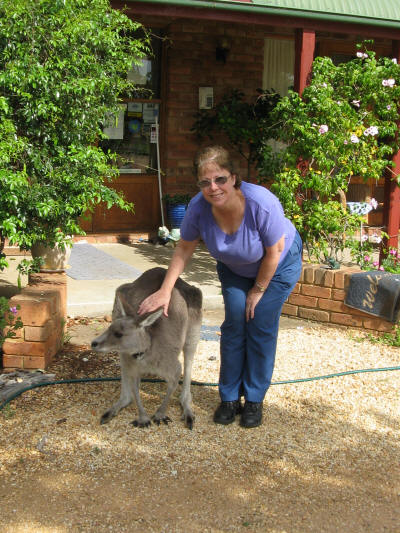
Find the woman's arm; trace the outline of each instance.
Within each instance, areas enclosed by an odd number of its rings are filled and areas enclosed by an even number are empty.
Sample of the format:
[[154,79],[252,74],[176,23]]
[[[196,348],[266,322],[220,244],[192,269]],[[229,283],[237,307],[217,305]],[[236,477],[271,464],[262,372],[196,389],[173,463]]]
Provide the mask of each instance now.
[[254,311],[256,306],[263,295],[276,271],[280,257],[284,249],[285,241],[283,235],[280,240],[272,246],[265,248],[266,252],[257,274],[255,285],[250,290],[247,295],[246,304],[246,320],[254,318]]
[[160,289],[146,298],[140,305],[138,309],[139,315],[154,311],[162,307],[165,316],[168,316],[168,308],[173,288],[177,279],[184,270],[187,263],[191,257],[200,239],[193,241],[186,241],[181,238],[178,242],[173,255],[166,275]]

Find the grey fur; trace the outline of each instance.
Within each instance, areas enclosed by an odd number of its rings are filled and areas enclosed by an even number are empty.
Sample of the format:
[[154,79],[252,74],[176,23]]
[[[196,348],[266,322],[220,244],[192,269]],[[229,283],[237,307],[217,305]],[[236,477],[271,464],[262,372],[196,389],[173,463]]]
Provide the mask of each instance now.
[[92,341],[92,350],[104,353],[115,351],[119,353],[121,368],[121,391],[119,400],[102,415],[100,422],[104,424],[117,415],[119,411],[130,404],[134,397],[138,410],[139,418],[132,423],[136,426],[145,427],[151,425],[151,420],[146,413],[141,402],[139,390],[141,377],[145,375],[155,375],[167,381],[167,391],[164,400],[151,419],[157,424],[163,422],[167,424],[170,420],[166,414],[169,399],[176,389],[182,372],[182,366],[179,360],[179,355],[183,350],[184,358],[183,384],[180,399],[186,426],[192,429],[194,418],[191,405],[191,373],[193,361],[200,335],[202,316],[202,294],[199,289],[190,285],[179,278],[172,292],[167,318],[163,314],[162,309],[139,317],[137,310],[141,302],[148,296],[159,289],[166,273],[164,268],[153,268],[144,273],[132,283],[122,285],[116,290],[111,325],[103,334]]

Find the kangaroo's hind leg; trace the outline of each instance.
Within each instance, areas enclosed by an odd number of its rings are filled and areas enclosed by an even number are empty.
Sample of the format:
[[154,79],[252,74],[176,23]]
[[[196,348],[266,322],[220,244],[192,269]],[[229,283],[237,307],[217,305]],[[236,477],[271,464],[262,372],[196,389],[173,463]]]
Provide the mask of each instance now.
[[181,375],[182,367],[179,361],[177,361],[175,372],[171,378],[167,378],[167,391],[162,403],[155,413],[152,418],[154,423],[158,425],[162,422],[168,424],[171,420],[166,414],[167,409],[171,395],[174,393],[178,385],[179,381]]
[[184,357],[184,372],[182,390],[180,400],[183,412],[181,418],[185,421],[185,425],[190,429],[194,428],[193,427],[195,416],[192,409],[191,382],[192,368],[195,354],[196,354],[198,344],[200,336],[200,331],[201,323],[191,327],[187,335],[183,349]]

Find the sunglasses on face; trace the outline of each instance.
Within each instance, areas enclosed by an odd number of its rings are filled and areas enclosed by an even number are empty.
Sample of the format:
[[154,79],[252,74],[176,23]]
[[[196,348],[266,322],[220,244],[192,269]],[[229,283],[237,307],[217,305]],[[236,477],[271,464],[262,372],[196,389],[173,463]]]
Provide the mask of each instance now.
[[201,180],[197,182],[197,186],[201,189],[210,187],[212,183],[214,183],[219,186],[222,185],[226,184],[229,178],[228,176],[220,176],[218,177],[217,177],[213,180]]

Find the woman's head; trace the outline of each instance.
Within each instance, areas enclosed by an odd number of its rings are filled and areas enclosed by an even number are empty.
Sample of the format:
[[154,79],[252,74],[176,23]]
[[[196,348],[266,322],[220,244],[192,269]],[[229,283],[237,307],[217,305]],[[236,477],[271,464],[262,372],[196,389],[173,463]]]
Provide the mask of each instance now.
[[235,176],[235,182],[234,187],[239,190],[241,183],[241,179],[232,160],[231,159],[228,151],[221,146],[210,146],[200,150],[196,155],[194,162],[195,174],[198,179],[201,177],[201,172],[203,167],[208,164],[213,163],[226,170],[233,176]]

